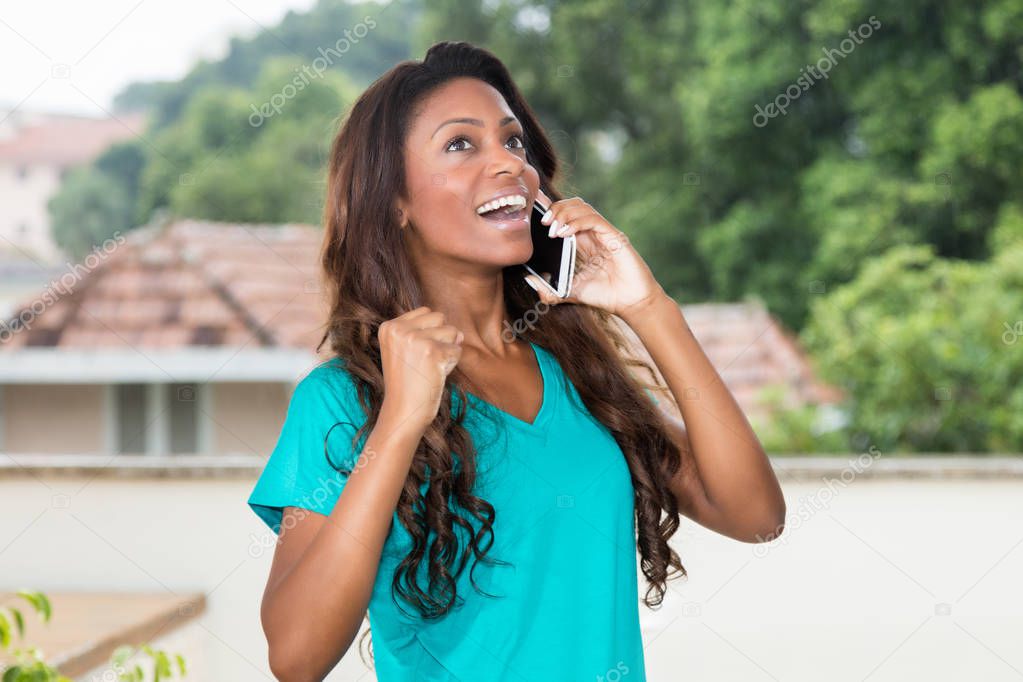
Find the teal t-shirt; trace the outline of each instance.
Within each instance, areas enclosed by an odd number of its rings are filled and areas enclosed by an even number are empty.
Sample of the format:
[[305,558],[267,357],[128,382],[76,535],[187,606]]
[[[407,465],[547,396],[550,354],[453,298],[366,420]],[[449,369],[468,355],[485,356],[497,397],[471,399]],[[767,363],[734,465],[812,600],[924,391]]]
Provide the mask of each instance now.
[[[421,620],[413,606],[396,594],[401,609],[392,598],[391,585],[395,568],[412,544],[395,512],[368,607],[377,679],[381,682],[545,682],[623,680],[646,682],[640,625],[633,485],[624,455],[609,431],[590,414],[552,353],[531,342],[543,376],[542,406],[532,425],[470,394],[466,423],[477,449],[477,494],[495,507],[494,544],[487,554],[512,565],[476,565],[472,576],[487,596],[475,590],[469,579],[472,557],[457,582],[457,595],[466,601],[438,620]],[[347,478],[333,467],[352,469],[365,440],[353,450],[350,440],[365,421],[353,381],[339,358],[319,364],[296,386],[278,442],[247,502],[272,530],[278,534],[284,506],[296,506],[326,515],[332,511]],[[420,586],[427,589],[425,559]]]

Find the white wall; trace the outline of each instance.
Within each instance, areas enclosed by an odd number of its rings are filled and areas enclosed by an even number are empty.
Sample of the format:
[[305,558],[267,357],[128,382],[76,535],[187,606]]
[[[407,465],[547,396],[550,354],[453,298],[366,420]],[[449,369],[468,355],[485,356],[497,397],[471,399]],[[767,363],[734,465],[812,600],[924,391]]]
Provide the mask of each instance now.
[[[784,536],[768,546],[733,542],[686,521],[673,543],[689,573],[688,582],[675,581],[660,612],[641,608],[649,680],[865,680],[1020,680],[1023,654],[1018,645],[1023,626],[1023,590],[1018,579],[1023,572],[1023,479],[1006,481],[938,480],[858,480],[836,488],[808,482],[784,483],[790,519]],[[271,679],[259,619],[259,603],[271,556],[251,549],[268,531],[244,504],[253,481],[56,478],[0,478],[0,590],[19,588],[205,591],[209,609],[189,631],[189,651],[198,652],[191,680]],[[349,654],[328,680],[373,681],[355,652]],[[70,497],[66,509],[53,504],[55,494]]]
[[[51,235],[47,202],[56,192],[60,184],[60,168],[45,164],[30,164],[23,166],[28,170],[24,177],[19,177],[18,169],[24,164],[0,163],[0,236],[5,244],[15,244],[18,248],[34,253],[37,258],[49,262],[60,256]],[[20,228],[24,224],[29,230],[23,233]]]

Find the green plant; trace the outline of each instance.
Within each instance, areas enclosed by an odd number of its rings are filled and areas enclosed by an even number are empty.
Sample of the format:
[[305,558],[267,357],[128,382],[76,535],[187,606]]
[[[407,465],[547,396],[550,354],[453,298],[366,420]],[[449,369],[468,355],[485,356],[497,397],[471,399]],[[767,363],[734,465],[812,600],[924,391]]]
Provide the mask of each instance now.
[[[115,671],[118,671],[118,682],[144,682],[145,676],[143,669],[139,664],[134,664],[129,670],[125,666],[126,660],[138,650],[133,647],[125,645],[117,648],[112,654],[111,663]],[[161,650],[154,650],[145,643],[140,647],[152,660],[153,664],[154,682],[160,682],[173,677],[171,658],[167,653]],[[186,676],[186,668],[185,659],[179,654],[174,654],[174,660],[182,677]]]
[[[50,682],[73,682],[68,678],[60,674],[57,670],[46,664],[41,651],[35,647],[18,647],[10,651],[16,662],[3,670],[2,682],[27,682],[31,681]],[[24,638],[25,624],[24,616],[20,610],[12,606],[0,608],[0,650],[9,649],[12,641],[12,622],[19,639]],[[27,601],[42,619],[44,623],[49,621],[52,615],[52,608],[49,600],[43,593],[24,590],[19,590],[16,595]]]
[[[15,662],[1,671],[0,682],[74,682],[47,663],[40,648],[29,646],[10,649],[12,638],[12,625],[20,640],[24,637],[25,619],[21,610],[12,606],[0,607],[0,651],[10,650]],[[137,648],[127,645],[119,646],[110,657],[110,666],[116,673],[119,682],[144,682],[146,678],[142,665],[135,664],[128,668],[125,664],[128,658],[141,649],[152,661],[154,682],[173,678],[172,657],[162,650],[153,649],[146,643]],[[28,602],[44,623],[48,623],[52,616],[51,602],[45,594],[39,591],[19,590],[15,595]],[[186,675],[185,659],[179,654],[174,654],[173,659],[182,678]]]

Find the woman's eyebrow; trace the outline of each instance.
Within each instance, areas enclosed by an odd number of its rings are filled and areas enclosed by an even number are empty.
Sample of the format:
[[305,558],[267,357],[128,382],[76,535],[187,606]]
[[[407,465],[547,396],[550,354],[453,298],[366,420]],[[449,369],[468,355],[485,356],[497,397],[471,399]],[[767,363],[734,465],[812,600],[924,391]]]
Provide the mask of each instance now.
[[[451,119],[440,124],[431,137],[431,140],[443,126],[455,123],[464,123],[474,125],[480,127],[484,127],[484,122],[479,119],[468,118],[463,117]],[[500,119],[498,126],[503,127],[517,120],[513,115]]]

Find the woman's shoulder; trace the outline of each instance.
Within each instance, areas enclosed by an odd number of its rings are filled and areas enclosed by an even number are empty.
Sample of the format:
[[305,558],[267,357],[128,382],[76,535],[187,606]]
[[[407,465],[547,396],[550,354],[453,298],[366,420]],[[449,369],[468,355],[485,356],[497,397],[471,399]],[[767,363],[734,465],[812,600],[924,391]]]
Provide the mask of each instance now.
[[340,356],[335,356],[321,361],[315,365],[299,383],[307,382],[317,384],[325,383],[332,384],[342,383],[347,384],[354,384],[354,378],[348,367],[348,362]]
[[348,368],[347,362],[342,357],[333,357],[316,364],[295,386],[292,400],[308,407],[320,405],[343,403],[346,407],[355,407],[358,403],[358,392],[355,377]]

